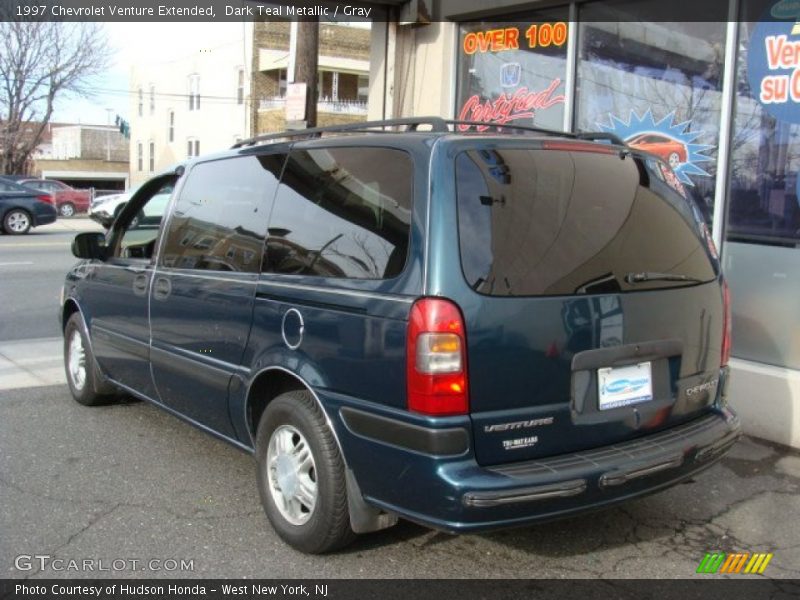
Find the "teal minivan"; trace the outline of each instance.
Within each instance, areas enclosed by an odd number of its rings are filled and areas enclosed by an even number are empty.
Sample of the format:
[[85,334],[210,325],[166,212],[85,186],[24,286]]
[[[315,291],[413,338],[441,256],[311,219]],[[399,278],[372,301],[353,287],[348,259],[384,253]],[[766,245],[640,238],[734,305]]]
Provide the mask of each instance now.
[[[258,137],[153,178],[132,197],[107,234],[79,233],[72,248],[81,261],[67,275],[61,308],[67,377],[74,398],[85,406],[108,402],[119,391],[144,399],[254,455],[262,502],[272,526],[291,546],[312,554],[341,548],[358,534],[388,527],[401,518],[453,533],[526,525],[604,507],[667,488],[715,464],[738,439],[741,427],[726,401],[730,347],[730,302],[714,245],[696,204],[663,159],[630,148],[606,134],[567,134],[494,124],[469,133],[453,129],[466,123],[430,118],[369,123]],[[155,211],[160,193],[174,186],[168,202]]]

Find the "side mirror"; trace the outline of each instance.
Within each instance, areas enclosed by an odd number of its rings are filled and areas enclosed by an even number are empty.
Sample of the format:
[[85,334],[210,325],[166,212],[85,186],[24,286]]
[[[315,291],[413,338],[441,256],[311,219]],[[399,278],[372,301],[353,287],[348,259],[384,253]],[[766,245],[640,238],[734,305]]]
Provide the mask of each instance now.
[[105,234],[97,232],[84,232],[77,235],[74,239],[71,247],[73,255],[78,258],[85,259],[104,259],[106,248]]

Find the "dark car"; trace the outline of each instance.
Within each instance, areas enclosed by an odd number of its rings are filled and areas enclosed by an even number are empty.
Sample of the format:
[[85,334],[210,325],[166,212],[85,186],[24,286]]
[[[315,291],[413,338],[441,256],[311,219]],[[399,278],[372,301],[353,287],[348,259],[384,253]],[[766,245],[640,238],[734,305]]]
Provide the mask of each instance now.
[[33,227],[44,225],[55,222],[57,215],[52,196],[27,188],[7,179],[0,178],[0,222],[3,232],[12,235],[26,234]]
[[[453,122],[432,118],[361,124],[257,138],[152,179],[133,195],[107,235],[88,233],[76,237],[72,251],[83,260],[67,275],[61,312],[69,387],[82,405],[104,404],[118,389],[152,403],[256,456],[258,486],[267,516],[283,540],[306,553],[338,549],[361,533],[388,527],[401,517],[449,532],[469,532],[524,525],[612,505],[686,481],[718,461],[741,435],[738,419],[727,405],[730,305],[718,258],[697,208],[658,159],[622,145],[598,143],[567,134],[504,126],[477,133],[452,132]],[[176,187],[166,208],[158,194],[172,184]],[[368,132],[402,124],[409,131]]]
[[60,181],[48,179],[25,179],[18,182],[22,185],[51,194],[55,199],[56,207],[61,217],[71,217],[78,213],[84,213],[88,211],[91,199],[91,193],[87,190],[78,190]]

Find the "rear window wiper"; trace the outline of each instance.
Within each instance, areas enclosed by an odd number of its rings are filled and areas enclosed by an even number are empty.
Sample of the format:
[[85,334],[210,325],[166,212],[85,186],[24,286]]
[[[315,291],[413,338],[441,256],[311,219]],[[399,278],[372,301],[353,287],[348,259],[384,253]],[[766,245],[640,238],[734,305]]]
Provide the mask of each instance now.
[[701,279],[681,274],[653,272],[639,272],[637,273],[631,272],[625,275],[625,281],[629,284],[633,284],[650,281],[681,281],[699,283],[704,282]]

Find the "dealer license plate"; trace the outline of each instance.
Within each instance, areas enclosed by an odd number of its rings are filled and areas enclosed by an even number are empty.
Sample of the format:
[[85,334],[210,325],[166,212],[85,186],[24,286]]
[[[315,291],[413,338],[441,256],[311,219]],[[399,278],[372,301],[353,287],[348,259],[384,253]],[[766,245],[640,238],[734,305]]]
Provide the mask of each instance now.
[[650,361],[622,367],[598,369],[598,388],[599,410],[605,410],[627,406],[652,400],[652,369]]

